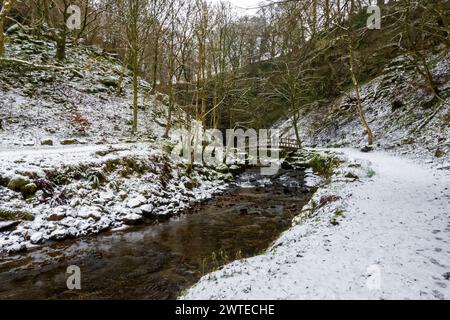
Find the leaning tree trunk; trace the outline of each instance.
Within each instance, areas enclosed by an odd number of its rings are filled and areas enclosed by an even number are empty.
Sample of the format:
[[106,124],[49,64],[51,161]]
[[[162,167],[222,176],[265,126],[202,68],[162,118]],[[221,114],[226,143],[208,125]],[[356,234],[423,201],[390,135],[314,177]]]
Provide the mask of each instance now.
[[367,132],[368,140],[368,145],[373,145],[373,134],[371,129],[366,119],[365,114],[363,110],[360,91],[360,85],[356,76],[355,71],[354,54],[352,41],[349,37],[349,53],[350,67],[350,71],[352,79],[352,81],[354,85],[356,93],[357,105],[357,110],[361,121]]
[[4,30],[5,20],[7,16],[11,10],[16,0],[5,0],[0,3],[2,3],[2,7],[0,11],[0,56],[3,56],[5,51],[4,46]]
[[302,142],[299,131],[298,126],[299,115],[299,111],[294,111],[293,118],[293,124],[294,130],[296,137],[297,142],[300,148],[302,148]]
[[4,19],[0,19],[0,56],[3,56],[4,54],[4,23]]
[[132,131],[135,135],[137,133],[138,121],[138,58],[137,53],[135,49],[132,49],[132,55],[131,60],[132,58],[133,78],[133,124]]

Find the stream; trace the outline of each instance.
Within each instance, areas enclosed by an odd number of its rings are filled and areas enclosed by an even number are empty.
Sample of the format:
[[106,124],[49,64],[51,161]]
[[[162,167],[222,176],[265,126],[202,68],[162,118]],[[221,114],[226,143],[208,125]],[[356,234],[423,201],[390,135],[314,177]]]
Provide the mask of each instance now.
[[[227,192],[204,203],[197,205],[181,216],[168,221],[140,226],[84,238],[51,243],[27,252],[0,257],[0,299],[175,299],[204,275],[238,259],[258,255],[268,248],[279,235],[290,227],[294,213],[299,211],[309,200],[313,191],[303,187],[304,173],[300,171],[285,170],[272,177],[261,177],[256,170],[250,170],[241,175]],[[66,285],[67,275],[66,270],[69,265],[80,266],[82,290],[68,290]]]

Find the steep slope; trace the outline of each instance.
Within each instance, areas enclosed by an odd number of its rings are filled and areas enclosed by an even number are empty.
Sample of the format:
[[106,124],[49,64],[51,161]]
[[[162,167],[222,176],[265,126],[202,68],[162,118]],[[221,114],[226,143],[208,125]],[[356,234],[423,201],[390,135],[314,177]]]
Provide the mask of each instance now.
[[[375,143],[379,148],[396,151],[403,154],[410,154],[418,157],[423,161],[435,162],[446,167],[450,167],[450,53],[441,50],[436,54],[430,57],[432,68],[432,73],[437,83],[443,102],[436,99],[429,93],[407,58],[403,56],[398,57],[385,68],[381,75],[364,84],[361,89],[363,106],[366,116],[375,138]],[[330,147],[356,147],[365,145],[367,141],[366,131],[361,124],[356,108],[355,90],[350,89],[347,93],[341,96],[325,108],[316,109],[303,114],[297,125],[307,146]],[[291,119],[282,121],[277,124],[285,137],[295,138]]]
[[[32,35],[30,30],[23,26],[15,25],[8,30],[8,42],[6,48],[6,57],[20,60],[26,63],[12,61],[0,63],[0,128],[1,148],[28,146],[38,146],[42,144],[103,143],[110,143],[153,138],[162,135],[165,111],[164,104],[158,100],[164,100],[163,96],[149,96],[149,84],[140,80],[139,135],[131,138],[132,100],[132,89],[130,73],[111,55],[97,48],[82,46],[69,46],[67,50],[67,60],[57,68],[47,68],[56,64],[54,60],[55,43],[47,41],[45,37]],[[122,77],[121,94],[117,87]]]

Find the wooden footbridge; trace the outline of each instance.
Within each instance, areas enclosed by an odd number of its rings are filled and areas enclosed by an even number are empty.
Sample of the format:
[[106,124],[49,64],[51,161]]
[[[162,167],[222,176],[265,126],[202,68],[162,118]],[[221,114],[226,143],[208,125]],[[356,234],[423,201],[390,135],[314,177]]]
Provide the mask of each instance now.
[[276,147],[279,149],[292,151],[296,151],[302,148],[300,143],[296,140],[298,139],[281,138],[278,142],[278,146],[270,140],[266,141],[260,141],[259,147],[261,148],[263,146],[267,146],[267,149],[272,149]]

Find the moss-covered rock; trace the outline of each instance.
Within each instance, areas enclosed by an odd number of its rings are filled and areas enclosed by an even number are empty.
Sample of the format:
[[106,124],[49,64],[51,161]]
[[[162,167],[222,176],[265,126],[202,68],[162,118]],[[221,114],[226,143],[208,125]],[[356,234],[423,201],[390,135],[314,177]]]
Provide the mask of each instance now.
[[435,157],[438,158],[442,158],[444,156],[444,152],[439,148],[435,151]]
[[60,144],[63,145],[73,145],[81,143],[76,139],[64,139],[60,141]]
[[41,141],[41,145],[46,146],[53,146],[54,142],[53,144],[53,140],[49,139],[45,139]]
[[114,77],[106,77],[99,80],[100,83],[107,87],[117,88],[118,84],[118,79]]
[[14,176],[9,182],[7,186],[9,189],[17,192],[21,192],[24,187],[29,184],[30,184],[30,180],[28,178],[21,176]]
[[0,208],[0,221],[12,221],[16,220],[33,221],[34,217],[32,213],[26,210],[20,209],[10,209]]
[[24,197],[27,197],[35,194],[38,188],[36,184],[34,183],[29,183],[22,187],[21,191]]

